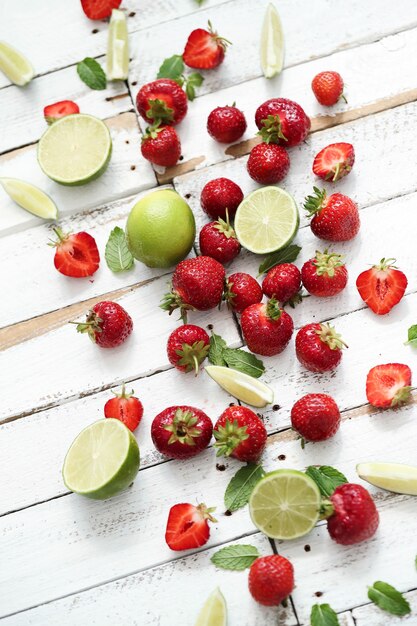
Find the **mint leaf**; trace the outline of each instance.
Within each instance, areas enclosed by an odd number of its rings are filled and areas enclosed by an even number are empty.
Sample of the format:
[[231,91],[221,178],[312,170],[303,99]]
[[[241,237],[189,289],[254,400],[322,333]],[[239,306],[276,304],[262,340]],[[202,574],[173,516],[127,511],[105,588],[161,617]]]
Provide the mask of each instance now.
[[181,55],[174,55],[164,60],[159,69],[157,76],[157,78],[169,78],[175,80],[181,77],[184,70],[184,65],[183,60]]
[[208,359],[213,365],[224,366],[227,364],[223,357],[223,351],[227,346],[226,342],[218,335],[212,333],[210,340],[210,346],[208,354]]
[[210,560],[215,565],[220,568],[229,570],[240,571],[250,567],[255,560],[259,557],[259,553],[256,547],[250,545],[236,544],[235,545],[227,546],[214,553]]
[[225,491],[224,502],[227,510],[234,511],[242,507],[248,503],[251,494],[255,486],[265,474],[265,472],[261,466],[252,463],[251,462],[237,471],[230,481]]
[[382,581],[376,581],[373,586],[368,588],[368,598],[380,608],[394,615],[402,616],[412,612],[409,604],[402,594],[393,587],[387,583]]
[[259,276],[267,272],[276,265],[284,263],[290,263],[294,262],[297,258],[301,249],[299,245],[292,244],[281,250],[270,255],[260,264],[258,272],[259,272],[258,277]]
[[310,617],[311,626],[340,626],[340,624],[337,615],[333,609],[331,608],[329,604],[316,604],[312,606]]
[[204,80],[203,76],[198,73],[191,73],[186,79],[185,84],[185,88],[186,94],[189,100],[192,101],[195,99],[195,88],[200,87]]
[[262,375],[265,370],[264,363],[253,354],[240,349],[223,348],[222,355],[223,359],[229,367],[249,375],[253,377],[258,378]]
[[105,250],[105,260],[110,270],[116,273],[125,271],[131,269],[134,263],[134,259],[127,245],[127,243],[124,230],[120,227],[116,227],[111,231]]
[[344,475],[336,469],[330,466],[308,466],[305,473],[316,482],[322,495],[327,498],[332,495],[337,486],[348,482]]
[[417,323],[416,325],[412,325],[408,330],[408,338],[405,344],[409,344],[413,346],[413,347],[417,347]]
[[82,81],[89,87],[94,90],[105,90],[107,82],[106,76],[100,64],[94,59],[90,57],[87,57],[77,64],[77,72]]

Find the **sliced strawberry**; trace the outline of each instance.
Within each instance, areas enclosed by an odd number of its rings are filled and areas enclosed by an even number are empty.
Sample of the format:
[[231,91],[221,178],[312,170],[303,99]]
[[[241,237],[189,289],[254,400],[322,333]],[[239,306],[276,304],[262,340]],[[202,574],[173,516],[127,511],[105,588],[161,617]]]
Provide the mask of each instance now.
[[230,42],[223,38],[213,31],[209,21],[209,30],[199,29],[192,31],[188,38],[183,55],[183,61],[189,67],[197,69],[212,69],[218,66],[224,59],[226,48]]
[[59,272],[67,276],[74,277],[84,277],[93,275],[98,269],[100,260],[99,253],[96,242],[92,236],[85,232],[81,232],[74,234],[65,234],[57,227],[54,231],[58,237],[58,241],[48,244],[56,248],[54,260],[54,265]]
[[217,522],[211,515],[214,509],[207,508],[205,504],[200,504],[196,506],[186,503],[180,503],[171,507],[168,518],[165,536],[166,542],[171,549],[177,551],[192,549],[202,546],[208,541],[210,534],[210,529],[208,525],[208,519],[212,522]]
[[347,175],[353,167],[355,156],[353,145],[349,143],[341,142],[340,143],[330,144],[320,151],[316,156],[313,163],[313,172],[319,177],[325,180],[334,182]]
[[44,116],[47,123],[50,124],[63,117],[73,114],[77,114],[81,111],[78,106],[75,102],[69,100],[65,100],[46,106],[44,109]]
[[405,402],[409,399],[410,393],[412,389],[411,384],[411,370],[407,365],[398,363],[391,363],[374,366],[368,373],[366,383],[366,395],[369,403],[376,407],[385,408],[396,406]]
[[405,274],[394,266],[395,259],[387,259],[383,258],[379,264],[361,273],[356,280],[356,286],[361,297],[374,313],[381,315],[387,314],[395,305],[399,303],[403,296],[407,287],[408,282]]
[[83,10],[85,14],[89,19],[96,20],[100,20],[109,17],[111,14],[113,9],[118,9],[122,1],[123,0],[81,0],[81,5]]

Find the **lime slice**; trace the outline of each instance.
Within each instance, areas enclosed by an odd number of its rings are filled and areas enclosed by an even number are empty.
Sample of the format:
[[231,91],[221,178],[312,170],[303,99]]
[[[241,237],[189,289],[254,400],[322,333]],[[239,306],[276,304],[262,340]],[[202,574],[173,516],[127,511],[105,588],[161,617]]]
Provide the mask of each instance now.
[[288,245],[297,234],[299,223],[299,213],[294,200],[291,195],[281,188],[273,186],[259,188],[252,192],[242,201],[237,210],[235,217],[234,226],[237,237],[243,247],[257,254],[266,254],[280,249]]
[[282,26],[280,18],[276,8],[272,3],[268,3],[263,23],[261,35],[261,65],[263,73],[266,78],[271,78],[280,73],[283,67],[284,53],[284,39]]
[[373,485],[396,493],[411,495],[417,495],[417,467],[403,464],[395,463],[370,462],[368,463],[361,463],[356,466],[356,470],[359,477]]
[[315,482],[308,476],[301,471],[282,469],[267,474],[257,483],[251,495],[249,503],[250,513],[253,522],[257,528],[270,538],[279,539],[295,539],[308,533],[314,526],[319,518],[320,505],[321,499],[320,492]]
[[0,183],[11,198],[20,206],[29,212],[39,217],[46,219],[56,219],[58,215],[58,211],[57,207],[51,198],[47,194],[37,187],[29,183],[22,180],[11,178],[4,178],[0,178]]
[[103,174],[108,165],[112,149],[111,137],[107,126],[99,119],[90,115],[82,114],[74,114],[61,118],[48,128],[39,141],[37,155],[39,164],[45,174],[53,180],[64,185],[80,185],[88,183]]
[[81,431],[72,444],[65,458],[62,472],[65,485],[71,491],[90,498],[102,500],[116,495],[128,487],[134,481],[139,469],[140,459],[138,445],[135,438],[129,429],[119,420],[110,418],[97,421]]
[[34,70],[31,64],[25,56],[12,46],[3,41],[0,41],[0,70],[15,84],[19,86],[23,86],[30,82],[34,75]]
[[226,626],[227,622],[227,608],[225,599],[219,588],[216,588],[205,602],[198,616],[195,626]]
[[125,80],[128,76],[129,55],[128,46],[128,34],[125,14],[121,10],[113,9],[110,22],[108,39],[108,43],[106,63],[106,72],[108,80]]
[[266,384],[242,372],[227,367],[210,365],[205,367],[207,374],[224,389],[234,397],[249,405],[260,408],[272,403],[274,399],[273,390]]

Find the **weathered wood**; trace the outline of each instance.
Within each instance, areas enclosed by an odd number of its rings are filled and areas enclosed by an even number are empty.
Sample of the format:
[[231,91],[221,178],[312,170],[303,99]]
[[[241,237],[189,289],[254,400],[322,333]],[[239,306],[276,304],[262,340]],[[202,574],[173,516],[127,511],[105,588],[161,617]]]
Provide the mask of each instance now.
[[[417,613],[417,591],[414,590],[404,594],[410,605],[411,609],[411,615],[402,618],[385,612],[373,604],[369,604],[353,609],[352,613],[355,620],[356,626],[387,626],[389,619],[389,626],[399,626],[404,623],[413,624],[414,617]],[[385,581],[390,583],[397,588],[397,581],[395,575],[397,571],[393,571]]]

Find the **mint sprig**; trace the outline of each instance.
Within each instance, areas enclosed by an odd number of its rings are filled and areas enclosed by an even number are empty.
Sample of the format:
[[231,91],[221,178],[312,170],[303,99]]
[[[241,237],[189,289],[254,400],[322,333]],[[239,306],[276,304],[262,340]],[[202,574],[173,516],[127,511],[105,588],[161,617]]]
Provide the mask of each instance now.
[[316,604],[312,606],[310,617],[311,626],[340,626],[340,624],[336,613],[329,604]]
[[223,350],[227,348],[227,345],[224,339],[220,336],[212,333],[210,340],[210,346],[208,354],[208,358],[210,362],[214,365],[221,366],[226,366],[226,362],[223,357]]
[[417,324],[416,324],[409,327],[408,332],[408,337],[406,342],[404,343],[415,347],[417,347]]
[[323,497],[328,498],[332,495],[337,486],[348,482],[346,477],[343,474],[333,467],[329,466],[308,466],[305,473],[316,482]]
[[182,56],[176,54],[164,60],[159,69],[157,76],[157,78],[169,78],[177,82],[180,86],[185,88],[186,95],[190,101],[194,100],[196,95],[195,90],[196,87],[200,87],[204,80],[203,76],[196,72],[192,73],[188,75],[184,74],[185,66]]
[[122,272],[131,269],[134,264],[134,259],[128,247],[124,230],[121,228],[116,226],[111,232],[105,248],[105,260],[110,270],[116,273]]
[[277,265],[284,263],[290,263],[294,262],[297,258],[301,250],[301,247],[295,244],[292,244],[283,249],[268,256],[264,260],[260,265],[258,271],[258,276],[268,272],[271,269]]
[[408,602],[401,593],[388,583],[381,581],[376,581],[368,590],[368,597],[373,602],[381,609],[394,615],[403,616],[411,612],[410,606]]
[[225,506],[228,511],[235,511],[244,506],[248,503],[251,494],[254,488],[261,478],[265,475],[265,472],[261,465],[250,463],[239,469],[230,481],[226,489],[224,499]]
[[87,57],[77,64],[77,72],[81,80],[89,87],[94,90],[103,90],[106,88],[107,82],[106,76],[100,64],[94,59],[90,57]]
[[223,548],[214,553],[210,560],[215,565],[219,568],[236,571],[241,571],[251,566],[254,561],[259,557],[259,553],[256,547],[251,545],[235,544]]
[[263,362],[250,352],[240,349],[229,348],[224,340],[220,336],[213,333],[210,339],[210,347],[208,355],[208,359],[213,365],[226,366],[244,373],[255,378],[259,378],[265,370]]

